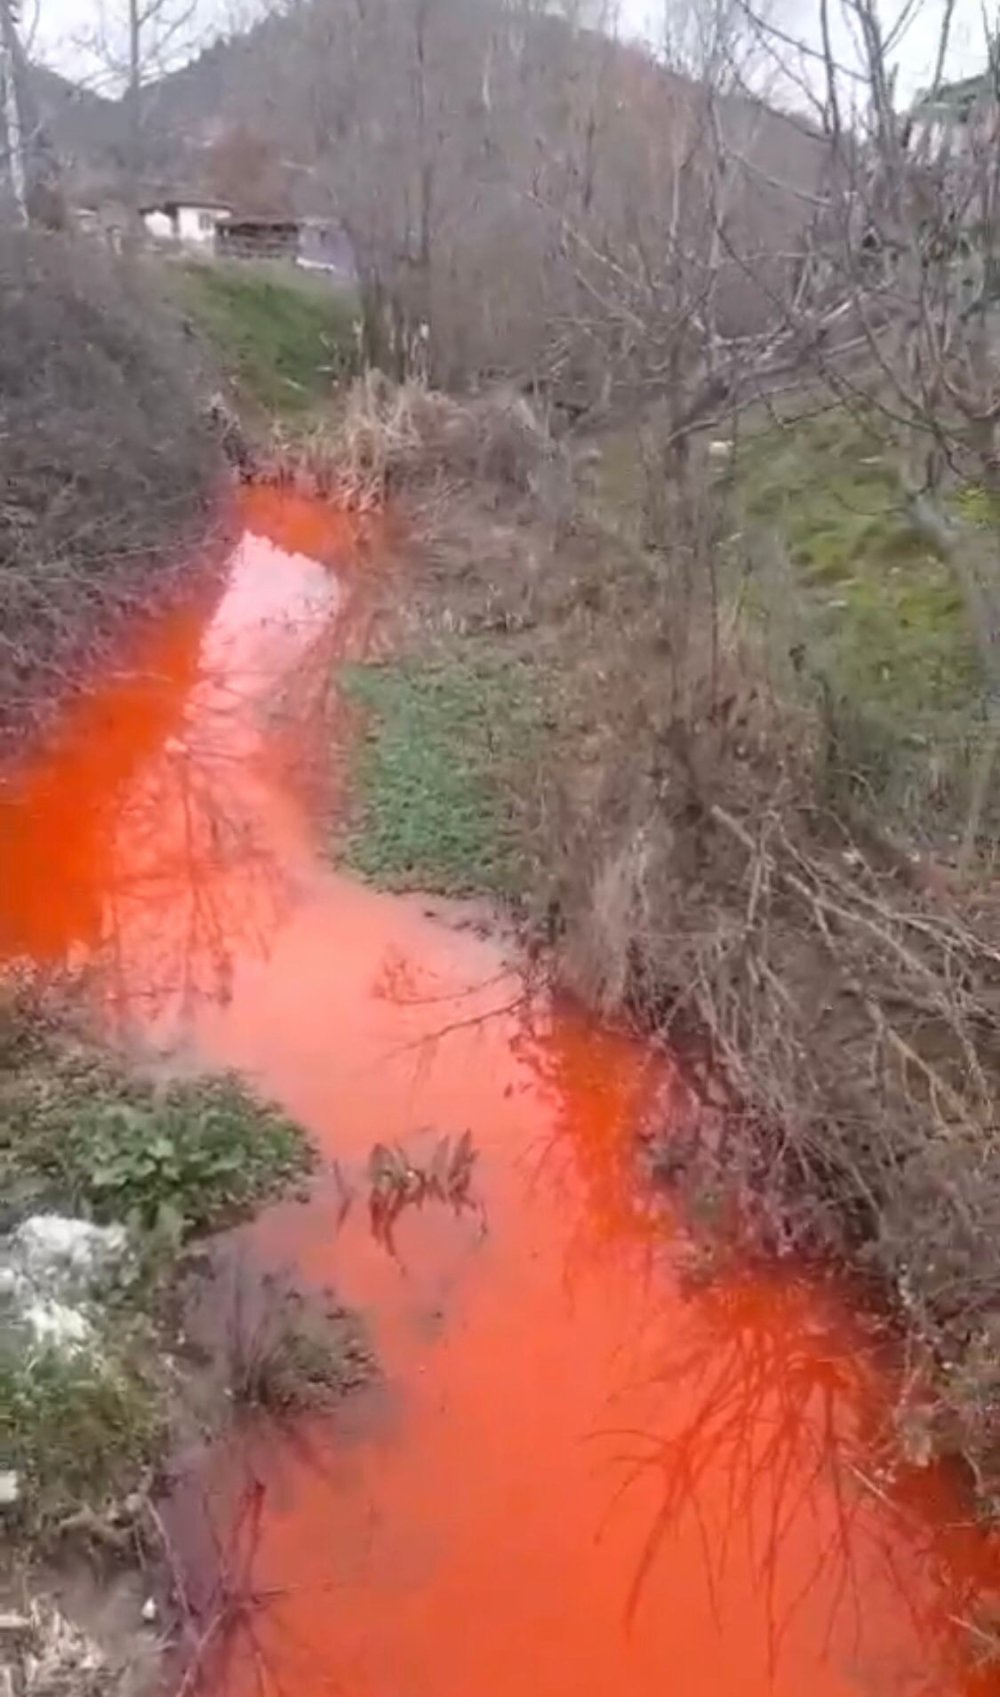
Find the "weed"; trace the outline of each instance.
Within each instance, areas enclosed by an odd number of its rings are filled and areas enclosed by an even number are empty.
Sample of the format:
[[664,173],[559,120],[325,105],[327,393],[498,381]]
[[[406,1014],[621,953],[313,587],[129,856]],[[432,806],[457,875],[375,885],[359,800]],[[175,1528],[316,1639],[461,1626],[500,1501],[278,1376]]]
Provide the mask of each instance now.
[[356,1322],[345,1310],[329,1301],[322,1305],[318,1297],[306,1297],[283,1276],[269,1273],[252,1277],[238,1267],[234,1277],[226,1340],[229,1396],[236,1407],[264,1409],[278,1415],[325,1404],[357,1384],[370,1370],[370,1362]]
[[17,1514],[21,1529],[33,1535],[86,1506],[96,1509],[132,1483],[138,1471],[156,1452],[162,1435],[156,1386],[139,1367],[134,1353],[103,1339],[100,1352],[68,1354],[52,1349],[28,1352],[0,1349],[0,1453],[3,1467],[15,1471],[21,1488]]
[[308,1146],[300,1130],[274,1108],[258,1101],[237,1078],[225,1076],[172,1084],[162,1089],[127,1074],[112,1062],[88,1050],[51,1044],[0,1077],[0,1189],[25,1205],[57,1206],[101,1220],[122,1220],[141,1230],[157,1230],[174,1241],[227,1220],[301,1175],[309,1165]]
[[357,304],[349,290],[304,276],[286,267],[191,264],[179,272],[181,302],[247,398],[272,413],[301,414],[329,395],[335,382],[350,372],[355,356],[354,324]]
[[481,892],[512,896],[517,886],[515,832],[504,770],[521,758],[538,728],[538,712],[528,669],[510,661],[447,659],[435,661],[349,667],[342,678],[349,697],[367,711],[367,732],[356,767],[356,818],[346,844],[348,864],[375,882],[391,888],[419,888],[451,894]]
[[428,1163],[421,1165],[399,1145],[391,1146],[375,1143],[369,1158],[369,1217],[374,1238],[395,1256],[394,1228],[399,1216],[409,1207],[422,1208],[428,1200],[446,1202],[457,1215],[469,1209],[479,1214],[481,1230],[486,1230],[485,1207],[472,1196],[472,1180],[478,1153],[474,1147],[470,1130],[466,1130],[454,1143],[448,1134],[438,1137]]

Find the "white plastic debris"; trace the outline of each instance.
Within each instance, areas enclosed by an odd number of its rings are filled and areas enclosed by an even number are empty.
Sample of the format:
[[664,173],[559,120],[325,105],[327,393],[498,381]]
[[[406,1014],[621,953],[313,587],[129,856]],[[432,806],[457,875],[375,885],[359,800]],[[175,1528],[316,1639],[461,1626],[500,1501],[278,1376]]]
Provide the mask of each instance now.
[[52,1214],[30,1216],[0,1242],[0,1314],[28,1332],[36,1343],[72,1354],[91,1346],[96,1334],[89,1312],[89,1299],[96,1285],[120,1268],[128,1253],[128,1236],[122,1225],[98,1226],[89,1221]]
[[20,1499],[20,1481],[18,1473],[13,1470],[0,1471],[0,1509],[8,1508],[16,1505]]
[[144,1601],[141,1611],[141,1615],[142,1621],[146,1624],[155,1624],[158,1615],[157,1606],[154,1598],[150,1597]]

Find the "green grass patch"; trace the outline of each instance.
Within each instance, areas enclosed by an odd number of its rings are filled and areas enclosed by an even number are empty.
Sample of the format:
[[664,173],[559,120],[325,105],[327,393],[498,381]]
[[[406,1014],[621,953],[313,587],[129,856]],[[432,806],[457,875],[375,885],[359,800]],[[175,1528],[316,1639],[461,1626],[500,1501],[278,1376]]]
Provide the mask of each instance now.
[[78,1508],[100,1511],[134,1486],[165,1443],[168,1393],[157,1317],[178,1266],[179,1250],[190,1235],[229,1223],[307,1172],[312,1151],[303,1131],[274,1107],[257,1099],[237,1077],[227,1075],[157,1084],[135,1076],[111,1056],[67,1039],[39,1001],[15,997],[0,1007],[0,1235],[28,1214],[46,1211],[128,1225],[133,1247],[122,1263],[67,1299],[80,1309],[91,1333],[69,1344],[34,1329],[17,1305],[0,1295],[0,1470],[16,1472],[20,1499],[5,1523],[29,1544]]
[[104,1337],[100,1354],[64,1354],[50,1348],[32,1353],[0,1350],[0,1465],[17,1473],[19,1488],[16,1523],[8,1528],[34,1538],[58,1521],[86,1507],[97,1512],[132,1486],[143,1466],[154,1459],[164,1438],[158,1385],[130,1353]]
[[355,768],[353,823],[344,846],[349,866],[386,888],[419,888],[442,893],[514,894],[517,888],[517,855],[511,799],[540,723],[530,669],[521,663],[451,659],[350,667],[342,676],[346,693],[365,713],[365,729]]
[[271,413],[293,415],[304,413],[330,394],[335,382],[352,371],[356,352],[354,330],[357,307],[356,296],[348,287],[299,273],[292,267],[230,263],[186,265],[176,273],[181,304],[216,353],[224,369],[250,399]]
[[[776,596],[783,600],[779,624],[800,655],[802,675],[821,691],[839,740],[838,764],[889,807],[918,812],[927,805],[946,814],[963,806],[966,775],[983,728],[983,688],[979,664],[956,576],[911,524],[892,466],[878,437],[845,413],[836,411],[760,433],[741,447],[737,463],[737,484],[751,532],[776,534],[793,574],[792,594],[786,581],[768,582],[765,547],[763,575],[753,590],[765,618],[773,613]],[[967,523],[996,522],[987,500],[968,490],[955,500]]]
[[175,1239],[228,1222],[305,1173],[310,1161],[310,1147],[302,1131],[276,1109],[259,1101],[236,1077],[216,1077],[157,1086],[134,1077],[104,1057],[85,1049],[44,1041],[0,1071],[0,1191],[4,1212],[14,1218],[31,1208],[48,1207],[102,1221],[121,1220],[139,1232],[154,1231]]

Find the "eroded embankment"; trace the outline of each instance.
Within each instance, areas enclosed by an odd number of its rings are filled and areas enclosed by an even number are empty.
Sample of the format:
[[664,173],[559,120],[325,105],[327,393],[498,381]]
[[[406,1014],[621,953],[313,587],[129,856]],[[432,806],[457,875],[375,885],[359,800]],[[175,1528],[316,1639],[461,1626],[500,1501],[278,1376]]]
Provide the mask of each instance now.
[[[9,799],[3,817],[9,878],[1,898],[4,950],[55,966],[86,963],[103,1019],[177,1071],[192,1062],[234,1068],[311,1130],[322,1160],[307,1201],[276,1206],[236,1235],[235,1250],[257,1272],[328,1285],[366,1313],[382,1368],[379,1382],[333,1415],[242,1419],[220,1445],[185,1456],[159,1506],[182,1574],[183,1685],[236,1697],[265,1688],[415,1697],[625,1692],[843,1694],[860,1690],[984,1694],[997,1683],[976,1653],[998,1576],[992,1544],[969,1524],[963,1497],[949,1472],[900,1460],[892,1424],[894,1384],[881,1328],[789,1262],[774,1273],[737,1265],[711,1278],[682,1224],[636,1175],[636,1133],[653,1118],[671,1124],[678,1098],[669,1064],[534,984],[489,914],[419,897],[386,895],[330,869],[316,822],[327,808],[313,758],[328,731],[324,682],[364,621],[365,561],[327,510],[268,493],[248,496],[245,533],[218,609],[199,620],[165,619],[140,671],[100,689]],[[373,1145],[401,1146],[413,1168],[430,1168],[441,1139],[469,1132],[477,1156],[469,1189],[402,1209],[389,1236],[370,1207]]]

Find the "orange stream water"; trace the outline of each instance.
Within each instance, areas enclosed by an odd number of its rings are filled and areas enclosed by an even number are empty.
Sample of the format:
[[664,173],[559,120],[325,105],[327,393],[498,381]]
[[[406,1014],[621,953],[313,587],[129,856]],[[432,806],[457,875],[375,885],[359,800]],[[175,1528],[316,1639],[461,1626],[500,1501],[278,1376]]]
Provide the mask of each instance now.
[[[238,1066],[294,1111],[355,1180],[376,1138],[426,1150],[436,1130],[473,1130],[489,1226],[430,1207],[399,1224],[397,1263],[372,1237],[360,1204],[339,1224],[340,1191],[328,1172],[309,1201],[272,1208],[249,1231],[254,1256],[335,1288],[368,1314],[385,1379],[334,1418],[247,1436],[238,1461],[260,1482],[252,1544],[239,1556],[259,1606],[204,1668],[203,1688],[220,1696],[371,1697],[823,1697],[1000,1692],[961,1625],[998,1585],[996,1549],[972,1527],[954,1482],[937,1469],[880,1472],[889,1403],[872,1333],[831,1286],[785,1270],[699,1285],[683,1278],[683,1230],[636,1182],[634,1129],[670,1089],[643,1049],[567,1007],[528,1000],[505,944],[425,901],[377,894],[330,870],[319,851],[310,728],[332,659],[356,640],[371,560],[335,512],[262,491],[246,498],[245,531],[220,592],[202,591],[140,639],[133,665],[68,711],[47,752],[0,795],[0,950],[91,968],[108,1022],[143,1050]],[[234,1450],[203,1469],[202,1489],[224,1501]]]

